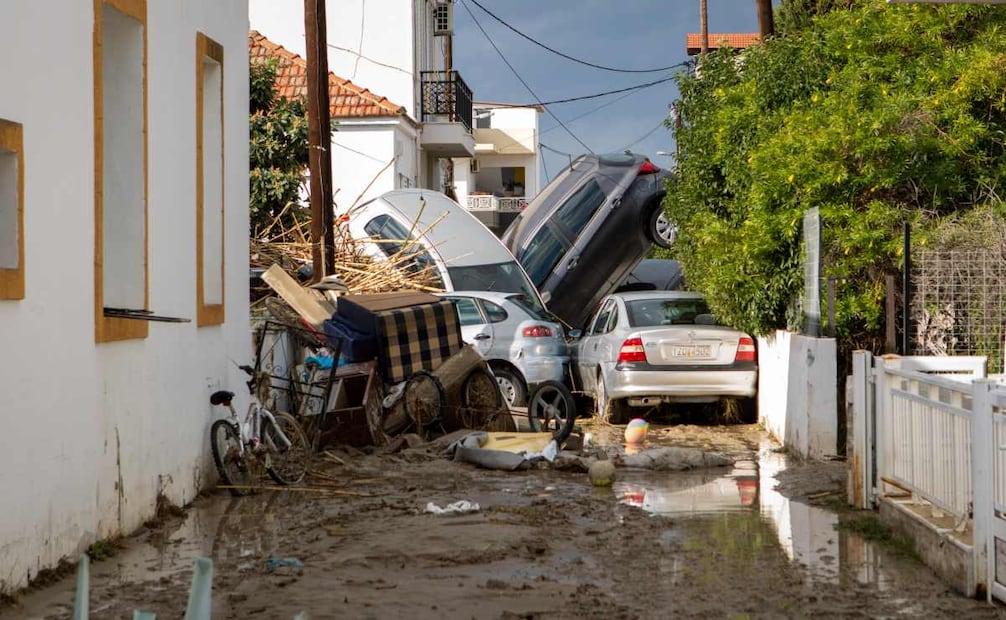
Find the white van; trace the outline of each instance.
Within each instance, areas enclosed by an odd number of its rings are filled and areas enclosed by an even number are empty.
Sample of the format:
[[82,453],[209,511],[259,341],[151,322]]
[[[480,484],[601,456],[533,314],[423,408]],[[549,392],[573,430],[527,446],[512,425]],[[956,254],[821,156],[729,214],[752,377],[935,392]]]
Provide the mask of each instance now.
[[351,209],[341,219],[353,238],[362,242],[364,250],[375,260],[384,260],[398,253],[405,241],[414,240],[423,247],[408,256],[414,265],[421,268],[434,264],[444,291],[492,291],[523,294],[532,304],[544,311],[545,306],[538,292],[523,269],[503,243],[473,215],[442,193],[426,189],[403,189],[391,191]]

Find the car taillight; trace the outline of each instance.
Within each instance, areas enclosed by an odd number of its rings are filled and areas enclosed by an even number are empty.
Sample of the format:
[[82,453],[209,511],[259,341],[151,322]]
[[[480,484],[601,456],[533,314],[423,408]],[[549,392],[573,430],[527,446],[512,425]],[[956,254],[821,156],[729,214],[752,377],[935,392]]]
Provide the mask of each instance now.
[[740,338],[734,362],[755,361],[756,355],[755,345],[753,339],[747,336],[744,336]]
[[624,341],[620,349],[617,361],[619,363],[625,363],[646,362],[646,357],[642,342],[640,338],[629,338]]
[[552,337],[553,335],[552,331],[549,327],[541,325],[536,325],[523,328],[522,333],[523,337],[535,338],[540,337]]
[[661,171],[659,167],[658,167],[648,160],[641,165],[641,166],[637,174],[639,176],[651,174],[655,174]]

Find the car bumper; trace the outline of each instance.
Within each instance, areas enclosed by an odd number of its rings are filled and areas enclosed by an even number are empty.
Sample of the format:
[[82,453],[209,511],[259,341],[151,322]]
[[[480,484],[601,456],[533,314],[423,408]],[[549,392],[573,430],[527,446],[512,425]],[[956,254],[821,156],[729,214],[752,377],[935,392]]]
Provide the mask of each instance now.
[[515,364],[523,375],[530,392],[539,384],[551,380],[564,382],[567,366],[569,362],[569,356],[538,356],[534,357],[525,357],[519,360],[515,360]]
[[756,396],[757,390],[757,369],[664,371],[660,370],[623,370],[613,369],[606,378],[606,387],[609,399],[626,399],[652,396],[671,401],[707,401],[725,397],[743,398]]

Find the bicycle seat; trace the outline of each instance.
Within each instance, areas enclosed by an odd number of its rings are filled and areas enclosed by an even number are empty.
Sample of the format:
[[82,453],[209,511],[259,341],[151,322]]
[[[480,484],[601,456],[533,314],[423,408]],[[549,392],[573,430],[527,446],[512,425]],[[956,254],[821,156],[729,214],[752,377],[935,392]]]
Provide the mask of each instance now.
[[234,396],[234,393],[226,390],[221,390],[213,393],[210,398],[210,403],[213,405],[229,405]]

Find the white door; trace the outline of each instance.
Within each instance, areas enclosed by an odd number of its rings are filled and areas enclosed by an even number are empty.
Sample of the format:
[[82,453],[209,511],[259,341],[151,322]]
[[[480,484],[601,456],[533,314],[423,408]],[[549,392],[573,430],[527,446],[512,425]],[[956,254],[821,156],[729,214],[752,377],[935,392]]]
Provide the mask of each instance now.
[[473,298],[461,296],[452,296],[448,297],[455,302],[458,312],[463,342],[474,344],[477,350],[483,357],[487,356],[493,344],[493,326],[483,315],[478,303]]

